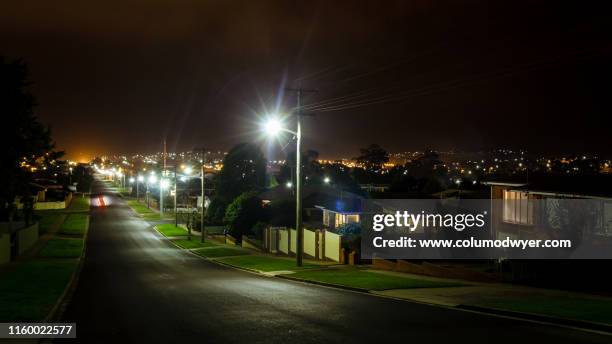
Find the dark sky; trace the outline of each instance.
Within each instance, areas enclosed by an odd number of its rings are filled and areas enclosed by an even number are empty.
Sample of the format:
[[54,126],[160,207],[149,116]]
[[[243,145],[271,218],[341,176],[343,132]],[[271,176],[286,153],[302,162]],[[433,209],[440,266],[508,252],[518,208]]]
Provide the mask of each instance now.
[[[612,24],[607,9],[585,1],[288,1],[161,1],[157,0],[119,1],[41,1],[4,1],[0,6],[0,55],[23,58],[29,63],[42,121],[52,126],[57,144],[75,158],[96,153],[150,152],[160,150],[162,137],[167,136],[169,150],[188,150],[198,145],[223,150],[236,143],[256,138],[258,114],[275,109],[283,86],[299,86],[318,89],[318,93],[303,98],[318,115],[304,120],[305,147],[319,150],[322,157],[354,156],[362,146],[375,141],[391,151],[435,149],[482,150],[500,147],[524,148],[534,151],[611,153],[609,122],[612,90]],[[295,97],[285,94],[280,102],[285,108],[295,103]]]

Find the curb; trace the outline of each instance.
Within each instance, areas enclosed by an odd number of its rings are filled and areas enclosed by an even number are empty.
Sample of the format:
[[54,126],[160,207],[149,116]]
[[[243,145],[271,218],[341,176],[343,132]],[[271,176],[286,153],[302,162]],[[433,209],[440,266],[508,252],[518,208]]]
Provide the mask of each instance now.
[[540,322],[571,327],[573,328],[590,330],[599,332],[603,332],[607,334],[612,334],[612,325],[610,325],[579,320],[561,318],[536,314],[504,310],[493,308],[459,304],[455,308],[466,310],[492,314]]
[[273,276],[283,279],[295,281],[322,286],[331,287],[333,288],[347,290],[366,294],[375,295],[368,290],[360,288],[347,286],[336,284],[324,282],[309,280],[299,278],[291,277],[291,275],[284,275],[277,275]]
[[[484,314],[509,318],[521,321],[527,321],[540,323],[548,325],[565,327],[577,330],[592,332],[604,335],[612,335],[612,326],[600,323],[587,322],[585,321],[560,318],[534,314],[502,310],[484,307],[465,305],[449,306],[433,303],[401,298],[387,296],[375,293],[369,290],[365,289],[318,281],[307,280],[293,277],[289,274],[270,275],[258,270],[241,267],[229,264],[218,260],[205,257],[196,254],[190,249],[186,249],[181,247],[169,240],[174,247],[188,252],[199,258],[221,266],[259,275],[263,277],[276,278],[309,284],[354,292],[379,297],[414,303],[463,311],[474,312]],[[163,237],[167,237],[157,230],[156,226],[151,226]]]

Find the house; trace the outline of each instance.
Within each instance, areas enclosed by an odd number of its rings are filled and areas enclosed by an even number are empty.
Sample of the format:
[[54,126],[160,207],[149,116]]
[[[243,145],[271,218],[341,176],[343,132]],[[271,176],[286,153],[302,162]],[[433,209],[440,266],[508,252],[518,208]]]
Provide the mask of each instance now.
[[332,231],[345,224],[360,223],[362,210],[361,197],[351,193],[344,192],[341,194],[331,196],[333,197],[321,198],[315,206],[316,208],[321,210],[322,214],[322,223],[323,227]]
[[[545,239],[554,237],[562,231],[564,226],[572,232],[570,236],[585,239],[605,240],[612,239],[612,176],[606,175],[578,176],[540,174],[522,178],[506,178],[487,181],[483,184],[490,185],[490,195],[493,216],[492,220],[494,236],[498,238],[510,237],[520,239]],[[568,214],[569,210],[574,212],[570,215],[565,215],[568,220],[564,221],[559,219],[563,214]]]
[[[340,226],[346,223],[359,223],[361,214],[361,205],[362,197],[350,192],[339,190],[327,185],[305,185],[302,190],[302,207],[304,210],[304,226],[308,228],[335,230]],[[263,192],[259,196],[264,205],[270,205],[276,202],[287,201],[291,201],[295,199],[294,189],[279,185]]]

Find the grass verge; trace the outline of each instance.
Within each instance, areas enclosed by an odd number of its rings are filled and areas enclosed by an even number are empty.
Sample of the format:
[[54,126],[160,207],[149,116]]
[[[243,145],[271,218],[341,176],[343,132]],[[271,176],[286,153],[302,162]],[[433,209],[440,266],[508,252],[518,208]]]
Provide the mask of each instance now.
[[63,214],[57,212],[41,211],[36,213],[37,218],[38,216],[39,228],[39,233],[42,234],[46,233],[57,225],[59,224],[60,218],[64,216]]
[[59,231],[61,234],[74,235],[84,235],[87,229],[89,221],[89,215],[83,214],[69,214],[61,226]]
[[68,209],[69,212],[88,212],[90,208],[90,198],[88,197],[74,196],[72,199],[70,206]]
[[194,236],[193,235],[192,240],[182,239],[176,239],[172,240],[172,242],[185,249],[195,249],[199,248],[214,247],[219,245],[213,243],[209,240],[205,241],[207,242],[201,243],[200,237]]
[[367,290],[407,289],[418,288],[435,288],[446,287],[463,286],[464,284],[449,282],[443,282],[407,277],[382,274],[361,269],[347,268],[343,269],[334,269],[311,271],[300,271],[290,275],[290,277],[306,280],[333,284]]
[[193,252],[203,257],[210,258],[226,257],[235,256],[248,255],[251,253],[244,249],[240,248],[217,246],[214,247],[202,248],[201,249],[193,250]]
[[151,209],[147,208],[146,206],[139,202],[135,200],[129,200],[127,203],[134,211],[141,215],[145,214],[154,213]]
[[36,261],[26,262],[7,272],[0,281],[0,322],[34,322],[43,320],[62,294],[77,266],[77,259],[67,261]]
[[173,224],[158,224],[156,227],[158,231],[162,233],[163,235],[171,237],[176,236],[187,236],[188,234],[187,230],[181,227],[176,226]]
[[506,298],[494,300],[488,300],[482,303],[477,303],[476,306],[519,312],[544,315],[560,318],[572,319],[609,324],[612,324],[612,299],[582,297],[572,296],[528,296],[521,298]]
[[218,261],[238,267],[257,270],[266,272],[275,271],[287,271],[300,270],[321,267],[321,265],[304,262],[304,264],[301,268],[297,267],[295,259],[287,258],[279,258],[263,256],[246,256],[242,257],[234,257],[218,259],[220,260]]
[[39,257],[52,258],[76,258],[80,257],[83,250],[84,243],[84,239],[62,238],[53,238],[55,239],[50,239],[47,243],[39,253]]

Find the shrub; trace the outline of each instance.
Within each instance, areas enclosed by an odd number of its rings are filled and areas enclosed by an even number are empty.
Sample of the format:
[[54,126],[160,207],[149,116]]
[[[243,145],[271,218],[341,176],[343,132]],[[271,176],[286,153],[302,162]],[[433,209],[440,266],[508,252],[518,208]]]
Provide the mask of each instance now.
[[224,222],[228,227],[229,234],[236,238],[249,234],[256,223],[261,219],[263,211],[261,201],[257,196],[257,192],[246,192],[237,197],[227,208],[225,213]]

